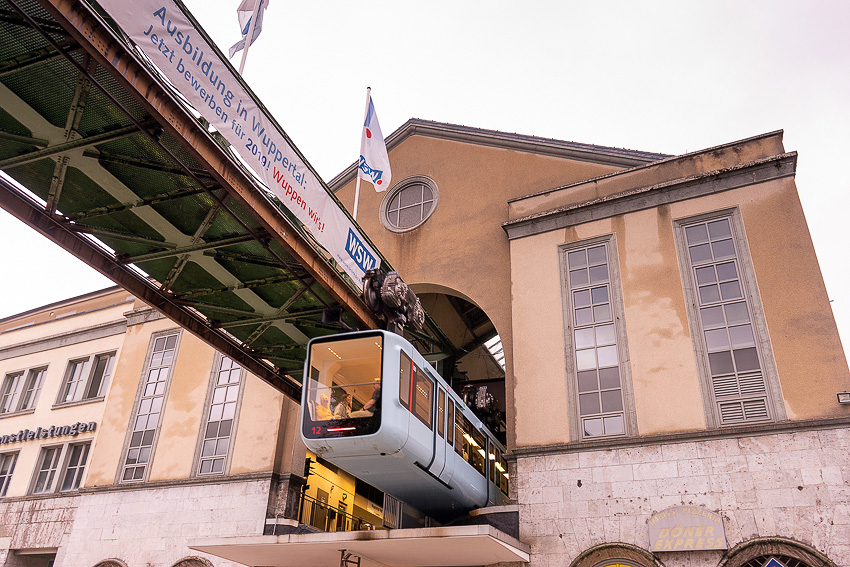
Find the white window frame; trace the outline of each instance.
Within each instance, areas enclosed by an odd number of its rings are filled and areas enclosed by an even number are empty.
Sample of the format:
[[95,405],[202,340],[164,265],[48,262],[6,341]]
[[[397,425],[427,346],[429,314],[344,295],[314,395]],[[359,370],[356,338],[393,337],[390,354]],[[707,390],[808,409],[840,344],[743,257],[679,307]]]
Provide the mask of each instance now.
[[[183,330],[178,328],[154,333],[151,337],[133,408],[132,417],[129,423],[125,441],[115,480],[116,484],[126,484],[147,482],[154,456],[173,374],[179,352]],[[172,357],[166,366],[161,359],[158,363],[154,360],[156,342],[161,338],[167,338],[172,335],[176,336]],[[138,420],[144,415],[150,422],[150,416],[157,414],[156,424],[152,429],[147,426],[137,430]],[[146,451],[144,462],[128,462],[132,451],[139,449],[139,454]],[[124,479],[125,471],[131,468],[134,469],[133,478]],[[141,477],[135,479],[135,469],[143,467]],[[151,381],[153,371],[159,372],[155,380]],[[139,412],[143,404],[147,406],[144,412]],[[141,433],[141,438],[134,438],[134,433]],[[148,431],[152,432],[149,439],[145,438]],[[147,391],[152,385],[154,390]]]
[[[25,412],[34,411],[42,388],[44,384],[47,370],[47,365],[6,373],[0,388],[0,418]],[[11,382],[17,377],[17,382]]]
[[[69,359],[56,401],[55,406],[61,406],[92,402],[103,400],[111,379],[117,359],[117,351],[113,350],[96,353],[88,356]],[[99,377],[100,381],[97,392],[92,395],[90,390],[97,375],[98,361],[105,357],[109,357],[105,368]],[[81,367],[78,375],[74,373],[79,364]],[[72,394],[72,383],[74,389]]]
[[[214,476],[228,474],[233,453],[233,449],[246,379],[246,371],[229,357],[217,352],[212,367],[209,386],[204,406],[204,410],[193,465],[193,476]],[[217,407],[221,408],[223,412],[229,410],[230,404],[234,404],[229,435],[224,437],[218,435],[208,438],[207,433],[214,413],[218,413]],[[226,451],[223,455],[216,453],[212,455],[204,455],[204,449],[210,441],[218,442],[223,439],[228,439]],[[219,378],[225,372],[238,374],[238,381],[218,384]],[[213,471],[214,461],[223,458],[222,471]],[[236,393],[235,399],[227,399],[229,393],[234,391],[234,386]],[[222,369],[227,360],[231,361],[232,366]],[[210,470],[205,471],[206,463],[210,463]],[[221,400],[217,399],[221,395],[225,397]],[[221,419],[212,421],[221,422]]]
[[[0,471],[2,471],[2,466],[7,466],[7,471],[4,475],[0,476],[0,497],[5,497],[7,493],[17,462],[19,451],[8,452],[0,453]],[[10,465],[7,460],[12,460]]]
[[[89,463],[92,440],[70,442],[63,444],[41,446],[30,484],[29,494],[36,495],[72,492],[78,490],[82,485]],[[68,489],[62,489],[70,467],[79,470],[76,486]],[[83,456],[82,463],[69,467],[73,449],[80,446]],[[44,460],[45,451],[57,451],[52,461],[53,467],[45,469],[42,465]],[[48,471],[49,477],[42,489],[36,492],[40,475]]]

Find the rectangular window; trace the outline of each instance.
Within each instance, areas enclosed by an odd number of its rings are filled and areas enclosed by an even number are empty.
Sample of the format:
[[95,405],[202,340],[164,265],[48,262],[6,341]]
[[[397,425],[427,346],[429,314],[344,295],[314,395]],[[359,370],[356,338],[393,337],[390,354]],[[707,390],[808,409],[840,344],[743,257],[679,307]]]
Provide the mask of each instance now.
[[203,474],[224,474],[229,449],[231,444],[236,416],[237,403],[239,399],[242,370],[233,360],[225,356],[220,356],[218,367],[213,375],[213,389],[206,416],[198,473]]
[[62,451],[62,446],[42,447],[38,462],[38,469],[32,491],[33,494],[47,493],[52,491],[54,481],[59,464]]
[[151,458],[155,436],[160,420],[166,393],[166,389],[175,357],[179,333],[173,333],[154,337],[153,343],[142,382],[140,396],[131,424],[131,434],[121,476],[121,482],[143,481]]
[[410,408],[410,388],[411,378],[412,360],[404,352],[400,352],[399,396],[399,400],[404,407],[409,410]]
[[690,286],[686,286],[692,297],[690,302],[695,306],[692,314],[699,332],[700,350],[703,354],[715,415],[721,426],[771,421],[773,416],[758,340],[753,309],[748,296],[743,265],[731,214],[681,225],[682,242]]
[[23,372],[10,373],[6,375],[0,393],[0,413],[9,413],[17,410],[19,398],[21,392],[23,379]]
[[446,392],[441,387],[439,390],[438,401],[437,430],[440,437],[444,437],[445,408],[446,398]]
[[6,375],[0,388],[0,414],[26,410],[34,408],[43,383],[46,372],[46,368],[31,369],[27,372],[21,371]]
[[74,444],[69,446],[69,454],[67,457],[67,463],[62,478],[61,491],[77,490],[80,487],[88,456],[90,447],[90,443]]
[[115,353],[113,352],[72,360],[69,363],[57,403],[67,403],[90,399],[98,398],[104,395],[114,366]]
[[6,496],[9,484],[14,471],[18,455],[18,452],[1,454],[0,455],[0,497]]
[[610,242],[602,241],[591,245],[568,249],[565,255],[569,312],[569,326],[575,375],[575,383],[581,438],[602,436],[623,435],[627,432],[623,390],[623,376],[619,346],[619,322],[615,316],[615,300],[610,267]]
[[45,379],[47,368],[29,369],[27,380],[22,394],[19,410],[31,409],[35,407]]
[[433,428],[433,421],[432,410],[434,393],[433,392],[434,385],[424,372],[414,364],[413,388],[412,413],[429,428]]
[[[90,442],[70,444],[42,448],[38,461],[36,475],[33,482],[32,493],[37,494],[48,493],[57,491],[67,491],[79,489],[84,473],[90,447]],[[64,463],[60,474],[60,463]]]
[[454,442],[454,434],[455,428],[454,424],[455,412],[455,406],[454,401],[448,400],[448,412],[447,435],[446,439],[449,446],[453,446]]

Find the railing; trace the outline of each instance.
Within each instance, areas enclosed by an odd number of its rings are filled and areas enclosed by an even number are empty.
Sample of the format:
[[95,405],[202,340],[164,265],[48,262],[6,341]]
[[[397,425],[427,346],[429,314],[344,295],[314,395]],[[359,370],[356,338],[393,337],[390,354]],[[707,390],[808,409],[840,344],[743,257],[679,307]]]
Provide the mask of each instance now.
[[342,511],[312,497],[302,494],[299,503],[299,510],[298,514],[299,522],[312,526],[319,530],[327,532],[373,530],[377,527],[363,519]]

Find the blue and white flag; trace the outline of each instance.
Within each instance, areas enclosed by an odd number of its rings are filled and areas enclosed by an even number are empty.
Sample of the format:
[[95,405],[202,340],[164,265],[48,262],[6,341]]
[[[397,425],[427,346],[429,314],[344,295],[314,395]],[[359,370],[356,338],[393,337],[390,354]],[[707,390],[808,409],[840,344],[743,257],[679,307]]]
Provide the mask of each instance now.
[[[239,51],[245,48],[246,39],[249,32],[255,4],[256,0],[243,0],[237,9],[238,18],[242,35],[242,39],[232,46],[229,51],[229,57],[231,58]],[[257,12],[257,20],[249,46],[253,44],[262,30],[263,14],[268,4],[268,0],[259,0],[260,3]]]
[[368,108],[361,138],[360,159],[358,169],[358,176],[371,182],[377,192],[386,190],[389,186],[391,181],[391,171],[385,141],[378,122],[373,102],[370,95]]

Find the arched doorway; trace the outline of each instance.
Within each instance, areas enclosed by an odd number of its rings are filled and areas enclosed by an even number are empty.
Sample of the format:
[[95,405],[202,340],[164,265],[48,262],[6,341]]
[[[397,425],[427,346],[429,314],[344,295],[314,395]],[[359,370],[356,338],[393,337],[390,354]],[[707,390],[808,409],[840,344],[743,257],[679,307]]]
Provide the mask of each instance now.
[[625,543],[606,543],[591,548],[583,552],[568,567],[664,567],[661,563],[649,552],[640,547]]
[[717,567],[836,567],[835,563],[818,551],[808,545],[785,538],[761,538],[742,543],[729,550]]

